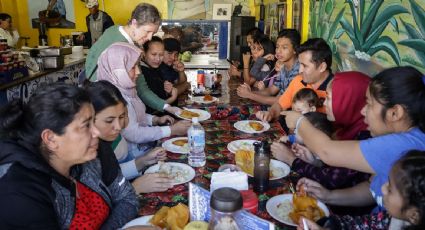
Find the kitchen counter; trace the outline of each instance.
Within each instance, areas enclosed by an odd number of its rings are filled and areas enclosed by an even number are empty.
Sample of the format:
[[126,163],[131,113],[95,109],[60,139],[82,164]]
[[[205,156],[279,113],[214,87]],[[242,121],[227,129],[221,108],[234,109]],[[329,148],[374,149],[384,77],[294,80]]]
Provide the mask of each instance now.
[[78,76],[84,68],[85,62],[85,57],[79,58],[71,58],[71,55],[66,55],[64,59],[64,67],[60,69],[50,69],[40,72],[30,72],[29,76],[21,78],[9,83],[0,86],[0,105],[6,104],[9,100],[10,101],[14,99],[19,99],[25,102],[29,99],[29,97],[40,85],[59,81],[68,83],[73,84],[78,84]]
[[190,62],[183,62],[185,66],[186,69],[228,69],[230,66],[226,59],[218,59],[218,55],[216,54],[193,54]]

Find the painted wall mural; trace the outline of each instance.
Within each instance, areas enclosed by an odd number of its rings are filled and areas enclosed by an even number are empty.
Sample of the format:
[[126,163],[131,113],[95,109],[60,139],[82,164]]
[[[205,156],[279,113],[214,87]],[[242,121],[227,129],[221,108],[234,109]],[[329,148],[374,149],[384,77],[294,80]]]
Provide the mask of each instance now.
[[310,12],[314,12],[310,20],[309,37],[321,37],[325,39],[331,47],[334,55],[334,64],[333,69],[337,71],[355,70],[359,70],[372,76],[383,69],[393,66],[406,65],[414,66],[425,73],[425,10],[418,0],[348,0],[344,1],[330,0],[310,0]]

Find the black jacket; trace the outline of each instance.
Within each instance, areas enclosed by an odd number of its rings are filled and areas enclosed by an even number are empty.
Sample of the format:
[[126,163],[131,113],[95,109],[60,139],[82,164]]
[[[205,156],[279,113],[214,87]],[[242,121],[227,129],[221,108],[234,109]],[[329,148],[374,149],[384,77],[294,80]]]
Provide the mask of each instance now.
[[[38,151],[18,141],[10,140],[0,140],[0,229],[68,229],[74,216],[75,204],[75,186],[72,181],[56,172],[44,159]],[[108,217],[101,229],[117,229],[130,220],[136,217],[138,210],[138,202],[134,191],[131,185],[122,175],[114,155],[107,148],[111,149],[110,143],[100,142],[98,150],[98,158],[80,165],[74,166],[71,170],[71,176],[97,193],[103,198],[110,208],[110,212]]]

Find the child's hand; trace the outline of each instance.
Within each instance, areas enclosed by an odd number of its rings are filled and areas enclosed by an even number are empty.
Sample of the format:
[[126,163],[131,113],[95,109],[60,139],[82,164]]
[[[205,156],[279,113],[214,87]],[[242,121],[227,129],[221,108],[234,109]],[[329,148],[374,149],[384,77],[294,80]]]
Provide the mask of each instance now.
[[[300,219],[299,217],[299,222],[297,228],[297,230],[303,230],[307,229],[312,230],[324,230],[324,228],[322,228],[317,224],[313,221],[303,217],[301,217]],[[307,226],[305,228],[304,226],[304,222]]]
[[263,57],[263,58],[269,61],[273,61],[275,59],[275,55],[273,54],[268,54],[264,56]]
[[184,71],[185,68],[184,63],[181,62],[177,60],[173,63],[173,66],[174,70],[178,71],[176,72],[180,72]]
[[289,141],[289,137],[287,135],[283,135],[285,136],[280,137],[279,142],[287,143]]
[[244,53],[243,56],[243,66],[244,68],[248,68],[249,67],[250,57],[251,59],[251,55],[248,51],[247,53]]
[[237,95],[243,98],[247,98],[249,97],[251,93],[251,89],[249,85],[247,84],[244,84],[240,85],[237,89]]
[[280,72],[281,70],[284,66],[283,62],[277,61],[275,64],[275,68],[274,68],[276,72]]
[[303,187],[304,191],[309,195],[325,203],[327,203],[333,192],[325,188],[320,184],[317,182],[307,178],[301,178],[298,182],[296,187],[297,191],[301,191],[301,187]]
[[256,81],[254,84],[254,88],[255,86],[258,90],[262,90],[266,88],[264,82],[262,81]]
[[276,141],[272,143],[271,148],[272,155],[278,160],[279,160],[289,165],[292,165],[293,162],[296,158],[292,151],[285,145],[279,142],[280,141]]
[[291,148],[295,155],[297,157],[306,162],[310,164],[314,164],[313,163],[315,159],[314,155],[311,152],[308,148],[300,144],[296,143],[292,145]]
[[165,81],[164,84],[164,91],[169,94],[171,94],[173,86],[174,85],[170,82],[169,81]]

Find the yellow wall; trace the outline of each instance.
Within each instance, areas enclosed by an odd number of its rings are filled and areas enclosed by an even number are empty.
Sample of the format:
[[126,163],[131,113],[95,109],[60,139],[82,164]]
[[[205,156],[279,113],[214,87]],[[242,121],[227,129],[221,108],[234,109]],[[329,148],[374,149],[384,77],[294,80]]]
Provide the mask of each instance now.
[[[13,19],[13,25],[18,28],[21,37],[30,37],[29,46],[34,46],[38,45],[38,29],[32,29],[28,15],[28,0],[0,0],[0,10],[11,15]],[[99,0],[101,10],[105,10],[109,14],[110,14],[116,24],[126,24],[130,16],[131,12],[138,3],[145,2],[155,5],[160,11],[165,20],[167,17],[167,1],[163,0],[146,0],[142,1],[138,0],[118,0],[114,1],[108,0]],[[86,31],[85,18],[89,13],[82,1],[78,0],[74,0],[75,21],[76,25],[76,29],[71,29],[49,28],[47,32],[49,46],[50,45],[60,46],[59,39],[60,35],[69,35],[75,31]],[[303,0],[303,9],[304,19],[303,24],[302,39],[303,41],[307,39],[308,18],[309,0]],[[292,27],[292,0],[286,0],[288,5],[287,23],[288,27]],[[251,10],[251,14],[256,16],[257,20],[259,19],[259,5],[255,5],[254,0],[250,0],[249,5]],[[265,0],[264,4],[274,3],[278,2],[278,0]],[[18,47],[24,43],[21,40]],[[106,5],[102,5],[104,1]]]
[[[13,26],[18,28],[21,37],[30,37],[29,46],[34,46],[38,45],[38,29],[33,29],[31,26],[28,11],[28,0],[0,0],[0,10],[11,15],[13,19]],[[106,6],[103,6],[103,1],[99,0],[100,5],[100,9],[104,10],[110,14],[116,24],[125,24],[129,18],[132,11],[136,5],[142,2],[146,2],[155,5],[160,11],[165,18],[167,14],[167,1],[149,0],[142,1],[138,0],[122,0],[116,1],[104,0]],[[85,22],[85,18],[89,13],[83,2],[79,0],[73,0],[74,8],[76,28],[75,29],[71,29],[49,28],[47,32],[48,40],[49,45],[59,46],[60,44],[59,39],[61,35],[69,35],[75,31],[85,31],[87,30]],[[18,48],[22,45],[24,41],[20,41]]]

